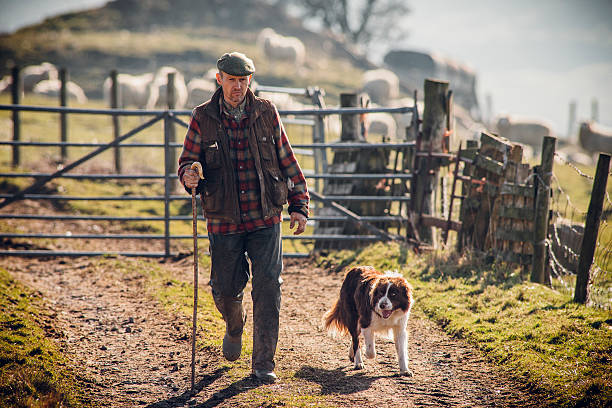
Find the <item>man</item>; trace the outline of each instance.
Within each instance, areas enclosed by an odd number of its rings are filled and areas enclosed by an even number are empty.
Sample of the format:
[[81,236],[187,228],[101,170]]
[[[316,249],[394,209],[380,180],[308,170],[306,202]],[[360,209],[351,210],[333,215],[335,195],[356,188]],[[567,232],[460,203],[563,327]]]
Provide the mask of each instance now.
[[[308,215],[309,197],[304,177],[292,151],[276,108],[271,102],[254,96],[249,87],[255,69],[253,61],[240,52],[225,53],[217,62],[217,81],[220,86],[210,100],[194,109],[179,161],[178,176],[188,192],[195,187],[200,194],[207,223],[212,265],[210,283],[215,304],[227,325],[223,343],[223,356],[230,361],[238,359],[241,352],[241,338],[246,317],[242,305],[243,291],[252,273],[253,327],[253,346],[252,367],[254,376],[265,382],[276,382],[274,357],[278,338],[281,294],[282,248],[280,223],[282,206],[289,201],[290,226],[296,236],[304,231]],[[189,167],[198,160],[203,166],[204,180],[200,180],[196,172]]]

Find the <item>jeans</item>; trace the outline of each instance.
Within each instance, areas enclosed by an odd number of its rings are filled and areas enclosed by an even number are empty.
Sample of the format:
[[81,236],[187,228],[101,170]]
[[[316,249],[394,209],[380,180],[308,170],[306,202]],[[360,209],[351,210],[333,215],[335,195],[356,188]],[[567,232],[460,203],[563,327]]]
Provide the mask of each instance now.
[[[250,232],[226,235],[209,233],[210,248],[212,265],[211,270],[211,278],[209,283],[212,288],[213,297],[242,299],[244,289],[252,273],[253,327],[253,369],[260,370],[273,371],[275,365],[274,358],[278,338],[281,297],[282,247],[280,223],[271,227],[260,229]],[[249,259],[251,266],[249,270]]]

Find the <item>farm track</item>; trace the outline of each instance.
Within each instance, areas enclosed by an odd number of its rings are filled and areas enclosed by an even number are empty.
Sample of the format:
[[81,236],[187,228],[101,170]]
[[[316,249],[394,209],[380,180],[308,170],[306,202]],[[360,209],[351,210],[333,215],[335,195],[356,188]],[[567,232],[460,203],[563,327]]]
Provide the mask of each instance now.
[[[140,271],[123,272],[110,269],[93,268],[89,258],[64,258],[42,259],[3,257],[0,262],[15,278],[42,294],[55,314],[55,331],[61,334],[56,340],[75,366],[87,393],[100,406],[127,407],[177,407],[186,405],[202,407],[226,407],[281,406],[266,400],[266,395],[293,396],[314,395],[312,402],[326,403],[332,407],[535,407],[544,406],[542,396],[531,394],[518,383],[484,360],[480,353],[462,341],[449,337],[427,319],[412,317],[409,324],[409,344],[410,368],[414,373],[414,377],[399,377],[393,343],[383,339],[377,339],[378,355],[375,361],[367,360],[365,370],[354,371],[347,358],[349,339],[329,337],[321,328],[321,317],[334,301],[341,283],[342,275],[314,266],[306,260],[287,260],[284,275],[281,330],[277,355],[277,371],[281,381],[271,385],[259,385],[247,377],[232,379],[218,349],[198,349],[197,378],[198,394],[192,399],[188,393],[190,381],[190,346],[191,320],[189,316],[171,314],[145,292],[146,279]],[[181,261],[159,262],[177,278],[191,283],[191,264],[189,256]],[[247,333],[251,333],[251,299],[246,295]],[[240,362],[248,367],[248,357],[242,356]],[[145,246],[141,242],[132,242],[129,247]],[[202,290],[208,290],[202,278]]]

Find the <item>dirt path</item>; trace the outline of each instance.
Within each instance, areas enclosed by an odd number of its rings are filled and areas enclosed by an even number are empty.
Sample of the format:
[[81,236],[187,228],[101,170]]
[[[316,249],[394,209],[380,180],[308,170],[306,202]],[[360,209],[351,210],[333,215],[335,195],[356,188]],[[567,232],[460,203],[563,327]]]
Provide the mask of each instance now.
[[[390,341],[379,340],[377,361],[366,360],[366,369],[354,371],[347,358],[349,339],[332,339],[320,329],[321,316],[332,303],[341,283],[341,275],[317,268],[303,261],[287,260],[284,275],[281,333],[277,355],[277,371],[281,381],[272,385],[259,385],[248,378],[231,379],[226,375],[217,350],[200,350],[197,379],[199,392],[194,399],[188,396],[190,373],[190,317],[172,316],[155,301],[144,294],[144,277],[137,271],[126,273],[113,270],[95,270],[87,258],[43,260],[23,258],[0,258],[0,264],[29,286],[42,292],[55,312],[60,346],[78,366],[91,398],[103,406],[126,407],[177,407],[181,406],[216,407],[279,406],[263,400],[244,402],[244,391],[259,387],[273,393],[296,392],[297,386],[306,394],[322,395],[334,407],[483,407],[538,406],[537,400],[520,390],[517,384],[501,375],[481,358],[477,352],[462,342],[448,337],[429,321],[412,317],[409,324],[410,338],[409,345],[410,367],[415,377],[399,377],[395,352]],[[188,262],[163,264],[188,281],[190,269]],[[250,316],[251,305],[248,298],[247,307]]]

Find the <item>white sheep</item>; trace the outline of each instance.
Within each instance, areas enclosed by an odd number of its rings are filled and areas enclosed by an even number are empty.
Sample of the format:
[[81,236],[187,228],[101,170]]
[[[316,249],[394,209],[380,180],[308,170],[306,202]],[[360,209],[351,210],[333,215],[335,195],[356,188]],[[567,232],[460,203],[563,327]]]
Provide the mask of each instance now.
[[380,112],[376,112],[372,113],[368,113],[365,118],[366,122],[366,126],[368,133],[368,140],[375,135],[379,135],[388,140],[395,140],[397,135],[397,127],[395,119],[390,113]]
[[396,74],[389,70],[385,69],[377,69],[375,70],[370,70],[365,72],[362,79],[362,88],[364,92],[366,92],[374,103],[386,106],[393,99],[399,98],[399,79]]
[[541,120],[535,119],[505,116],[503,116],[498,118],[496,128],[499,136],[503,137],[511,141],[521,143],[532,146],[537,149],[541,148],[543,138],[546,136],[554,136],[551,126]]
[[291,63],[300,68],[304,63],[305,53],[305,47],[302,41],[296,37],[291,37],[283,36],[277,33],[271,28],[263,28],[259,34],[257,40],[257,45],[263,52],[266,57],[272,60],[279,60]]
[[0,93],[10,93],[12,90],[12,76],[10,75],[5,75],[0,81]]
[[34,65],[28,66],[23,69],[21,73],[21,79],[23,86],[23,92],[32,92],[36,84],[44,80],[57,80],[59,77],[57,68],[52,64],[48,62],[44,62],[39,65]]
[[176,68],[168,66],[164,66],[157,71],[151,85],[151,91],[149,99],[147,103],[147,108],[152,109],[156,107],[167,107],[167,89],[168,73],[175,73],[174,81],[175,93],[175,106],[178,110],[186,106],[188,96],[188,92],[184,77]]
[[579,135],[579,142],[581,147],[588,152],[593,153],[601,152],[608,153],[612,152],[612,129],[601,124],[593,122],[584,122],[580,124]]
[[200,78],[192,78],[187,85],[188,93],[187,107],[192,108],[210,99],[216,90],[217,88],[216,83],[209,80],[204,79]]
[[[56,79],[44,80],[37,83],[33,89],[33,93],[50,97],[59,97],[62,82]],[[87,103],[88,99],[81,87],[72,81],[68,81],[66,85],[67,94],[68,98],[76,99],[78,103],[83,104]]]
[[[151,92],[150,86],[153,80],[153,73],[146,73],[141,75],[119,74],[117,76],[117,87],[119,108],[124,108],[132,106],[143,110],[147,105]],[[104,95],[104,99],[110,103],[111,78],[110,77],[105,80],[103,87]]]

